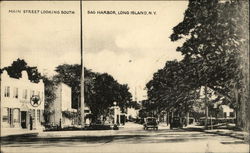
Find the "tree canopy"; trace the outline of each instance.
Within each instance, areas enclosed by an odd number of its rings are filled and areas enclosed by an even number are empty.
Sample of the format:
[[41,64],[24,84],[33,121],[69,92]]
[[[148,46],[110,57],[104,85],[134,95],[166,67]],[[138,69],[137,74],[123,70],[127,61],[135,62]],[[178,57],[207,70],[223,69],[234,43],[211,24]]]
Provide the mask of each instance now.
[[249,6],[248,1],[242,0],[223,1],[217,0],[204,0],[194,1],[190,0],[187,9],[184,14],[184,19],[177,25],[173,28],[173,32],[170,37],[171,41],[177,41],[181,39],[186,39],[182,46],[177,47],[177,51],[182,53],[185,57],[180,61],[167,61],[165,67],[154,74],[153,78],[147,85],[149,100],[152,102],[151,107],[155,105],[159,108],[169,109],[170,108],[182,108],[188,103],[192,105],[193,102],[198,96],[197,92],[201,86],[206,86],[213,90],[218,96],[217,100],[222,99],[226,103],[237,110],[239,110],[241,106],[247,105],[247,100],[249,100],[249,45],[249,36],[248,31],[249,27],[248,10]]
[[177,60],[172,60],[174,61],[167,61],[164,68],[159,70],[154,75],[152,80],[148,82],[146,86],[148,90],[148,96],[150,101],[151,101],[150,105],[151,109],[155,109],[159,112],[167,110],[174,110],[172,109],[178,110],[183,109],[187,111],[188,107],[190,107],[197,96],[197,89],[200,87],[196,84],[197,80],[197,75],[194,67],[189,66],[183,61],[178,62]]
[[[93,115],[97,117],[98,116],[107,114],[108,109],[114,104],[115,100],[124,112],[127,106],[127,105],[131,100],[132,96],[127,85],[118,83],[112,76],[106,73],[100,74],[102,73],[97,73],[85,68],[84,71],[84,99],[85,103],[89,106]],[[81,66],[77,64],[73,65],[65,64],[59,65],[56,69],[57,74],[53,78],[59,82],[62,82],[68,85],[72,88],[72,104],[73,108],[79,108],[80,106],[79,97],[80,99],[80,86],[81,70]]]
[[29,80],[33,82],[38,83],[40,81],[41,77],[40,71],[39,73],[37,67],[33,67],[29,66],[28,65],[24,59],[19,59],[19,58],[11,64],[11,66],[4,67],[1,71],[6,70],[9,76],[13,78],[17,78],[17,79],[21,77],[22,74],[20,73],[24,70],[26,70],[27,71]]
[[231,89],[236,88],[241,88],[243,84],[242,80],[243,76],[243,54],[242,46],[245,46],[248,42],[248,36],[241,32],[248,30],[248,20],[245,19],[247,12],[246,10],[249,5],[244,1],[237,1],[239,0],[225,2],[216,0],[207,1],[204,0],[200,1],[189,1],[188,9],[185,11],[185,15],[183,21],[173,28],[173,33],[170,37],[172,41],[176,41],[184,37],[188,38],[182,46],[177,48],[177,51],[181,52],[185,57],[187,59],[193,58],[194,60],[199,61],[198,64],[201,65],[199,69],[199,85],[204,85],[206,84],[212,89],[223,95],[225,97],[232,102],[234,97]]

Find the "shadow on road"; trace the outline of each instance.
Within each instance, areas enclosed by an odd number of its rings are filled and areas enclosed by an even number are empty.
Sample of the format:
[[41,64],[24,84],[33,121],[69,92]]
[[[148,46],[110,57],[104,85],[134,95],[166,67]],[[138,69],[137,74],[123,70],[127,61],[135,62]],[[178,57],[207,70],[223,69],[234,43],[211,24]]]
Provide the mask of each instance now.
[[[190,134],[186,135],[180,134],[175,134],[171,132],[165,133],[161,133],[162,131],[158,130],[160,131],[156,131],[153,135],[141,135],[143,134],[137,135],[135,134],[131,135],[123,135],[101,136],[103,137],[97,136],[92,136],[88,137],[84,136],[66,137],[47,138],[35,137],[22,137],[24,136],[16,137],[7,137],[1,138],[1,145],[3,146],[14,147],[47,147],[49,146],[54,147],[58,146],[59,147],[79,145],[89,145],[87,144],[95,145],[111,143],[124,143],[129,144],[150,143],[173,143],[184,142],[192,140],[199,140],[206,139],[199,134]],[[145,131],[145,133],[149,132],[151,131]]]

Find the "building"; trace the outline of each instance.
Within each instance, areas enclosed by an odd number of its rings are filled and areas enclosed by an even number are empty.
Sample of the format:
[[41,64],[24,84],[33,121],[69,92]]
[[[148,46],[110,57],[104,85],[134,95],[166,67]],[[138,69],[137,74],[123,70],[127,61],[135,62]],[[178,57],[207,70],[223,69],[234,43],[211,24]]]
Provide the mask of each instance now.
[[226,105],[220,105],[219,108],[220,112],[219,110],[218,117],[223,118],[235,118],[235,113],[234,109],[233,109]]
[[134,119],[138,118],[139,116],[139,109],[131,108],[127,108],[127,120]]
[[56,88],[55,92],[56,98],[50,108],[53,113],[50,117],[50,123],[53,125],[57,125],[62,127],[66,127],[75,125],[77,121],[76,122],[77,116],[77,111],[76,109],[72,109],[71,103],[72,103],[71,91],[71,87],[63,83],[59,83]]
[[37,130],[43,128],[42,124],[43,120],[44,104],[44,84],[42,80],[37,83],[32,82],[28,79],[28,75],[26,71],[21,72],[22,77],[18,79],[9,77],[9,76],[6,70],[1,74],[1,119],[0,124],[1,122],[1,128],[15,128],[24,129]]
[[[209,92],[208,100],[208,104],[213,101],[212,105],[213,107],[214,108],[210,108],[208,111],[209,116],[220,118],[235,118],[235,113],[234,109],[231,108],[227,105],[223,105],[223,104],[222,100],[217,100],[215,103],[216,98],[217,98],[219,93],[218,92],[216,96],[216,92],[209,88],[207,88],[208,94]],[[204,113],[205,115],[205,102],[204,104],[205,94],[204,96],[205,90],[204,92],[205,88],[203,87],[201,87],[200,95],[200,99],[202,99],[204,109],[202,110]],[[222,96],[224,95],[219,95]]]

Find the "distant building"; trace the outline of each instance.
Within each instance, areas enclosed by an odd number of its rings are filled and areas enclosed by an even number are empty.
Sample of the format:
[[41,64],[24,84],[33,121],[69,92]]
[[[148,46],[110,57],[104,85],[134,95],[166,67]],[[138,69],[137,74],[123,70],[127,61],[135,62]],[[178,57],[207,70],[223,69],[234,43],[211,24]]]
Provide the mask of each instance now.
[[22,76],[18,79],[9,77],[7,71],[3,71],[1,75],[1,119],[0,124],[1,122],[1,128],[9,128],[32,129],[37,129],[42,128],[41,123],[45,120],[43,119],[44,105],[44,84],[42,80],[38,83],[31,82],[28,78],[28,75],[26,71],[21,72]]
[[71,87],[63,83],[61,83],[57,85],[55,93],[56,97],[56,98],[50,108],[50,109],[53,113],[50,117],[50,123],[52,123],[54,125],[61,125],[62,127],[71,126],[75,124],[76,124],[77,115],[77,111],[76,109],[72,109],[71,105],[72,101],[71,94]]
[[220,105],[219,107],[220,111],[218,115],[219,118],[234,118],[235,117],[235,113],[234,109],[233,109],[226,105]]
[[127,119],[134,119],[138,118],[139,114],[139,109],[131,108],[127,108]]
[[[235,113],[234,109],[231,108],[227,105],[222,105],[222,101],[221,100],[217,100],[219,101],[213,103],[213,109],[218,108],[219,110],[216,115],[214,113],[213,115],[211,114],[213,117],[224,118],[229,118],[229,117],[233,118],[235,117]],[[207,89],[207,90],[210,96],[208,96],[208,101],[214,101],[218,96],[212,89],[208,88]],[[200,93],[200,99],[204,100],[202,102],[203,104],[202,105],[203,109],[201,111],[205,113],[205,105],[204,101],[205,97],[205,89],[202,85]],[[210,117],[210,110],[208,112]]]

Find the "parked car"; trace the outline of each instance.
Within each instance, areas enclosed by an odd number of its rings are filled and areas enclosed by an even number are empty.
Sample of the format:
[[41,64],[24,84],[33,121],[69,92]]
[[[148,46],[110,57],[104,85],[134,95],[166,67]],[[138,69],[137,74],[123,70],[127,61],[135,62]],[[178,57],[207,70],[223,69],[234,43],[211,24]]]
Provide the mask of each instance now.
[[103,123],[99,120],[98,120],[94,122],[89,123],[91,124],[85,129],[90,130],[111,130],[112,129],[111,125],[105,124]]
[[157,130],[158,130],[158,122],[156,118],[152,117],[148,117],[144,119],[144,129],[146,130],[150,128]]
[[183,128],[183,122],[181,117],[173,117],[172,121],[170,123],[170,129],[177,128]]

